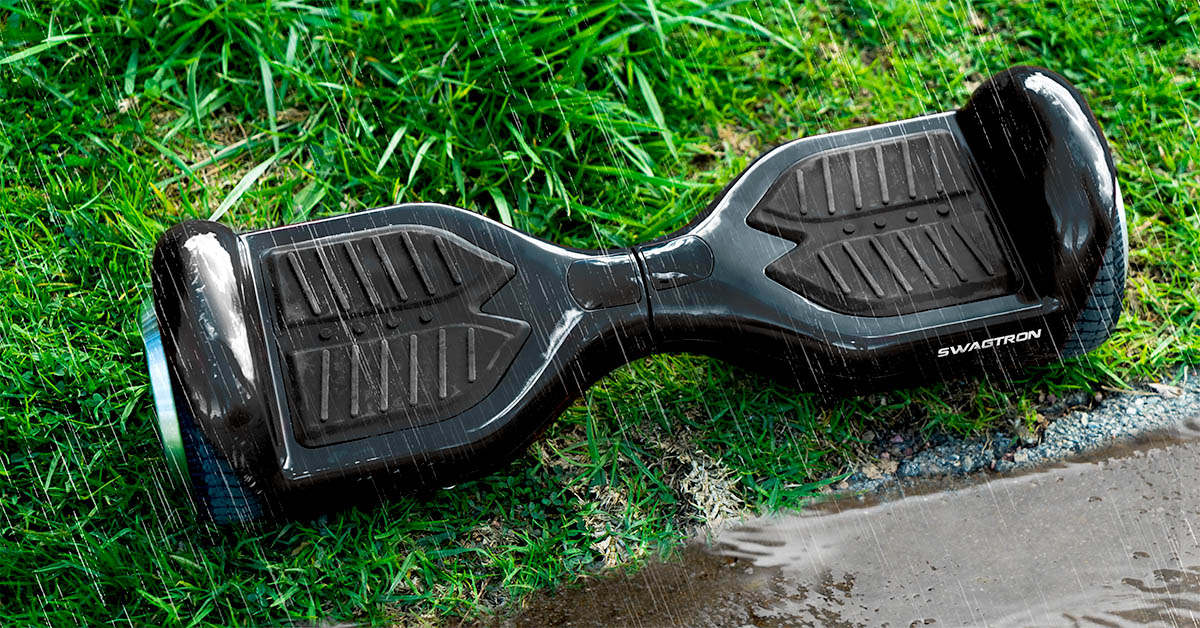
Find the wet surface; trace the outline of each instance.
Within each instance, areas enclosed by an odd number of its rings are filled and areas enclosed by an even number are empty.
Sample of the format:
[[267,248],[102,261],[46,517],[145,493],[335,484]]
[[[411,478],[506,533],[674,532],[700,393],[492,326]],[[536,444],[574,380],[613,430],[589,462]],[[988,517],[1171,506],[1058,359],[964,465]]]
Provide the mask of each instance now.
[[539,600],[503,625],[528,626],[1053,626],[1200,625],[1200,419],[1194,419],[1175,430],[1157,433],[1077,460],[1018,475],[988,475],[911,485],[863,498],[841,498],[812,506],[800,515],[758,519],[724,530],[711,545],[691,545],[674,561],[621,576],[596,579]]

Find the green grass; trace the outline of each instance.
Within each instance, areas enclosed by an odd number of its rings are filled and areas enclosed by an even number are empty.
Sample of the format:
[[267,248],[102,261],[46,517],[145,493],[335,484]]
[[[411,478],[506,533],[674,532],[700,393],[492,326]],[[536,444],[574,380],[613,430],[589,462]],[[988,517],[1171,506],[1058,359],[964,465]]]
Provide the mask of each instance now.
[[[1198,361],[1200,142],[1200,40],[1190,0],[925,4],[918,1],[699,4],[673,1],[508,7],[454,2],[380,4],[179,0],[173,3],[0,0],[0,555],[0,624],[253,624],[351,620],[408,623],[474,615],[610,565],[627,565],[667,552],[705,516],[798,506],[820,480],[845,471],[864,429],[985,430],[1033,415],[1038,394],[1134,384]],[[866,398],[823,400],[702,357],[668,356],[639,361],[605,379],[558,421],[543,441],[502,472],[434,495],[282,526],[217,531],[199,524],[170,485],[155,434],[135,318],[146,293],[148,258],[157,235],[176,221],[224,212],[223,221],[245,230],[417,199],[463,206],[565,245],[622,246],[678,228],[763,149],[789,139],[957,107],[986,75],[1015,63],[1043,64],[1068,76],[1087,96],[1113,146],[1131,221],[1129,305],[1113,340],[1088,357],[1026,373],[1018,381],[954,383]]]

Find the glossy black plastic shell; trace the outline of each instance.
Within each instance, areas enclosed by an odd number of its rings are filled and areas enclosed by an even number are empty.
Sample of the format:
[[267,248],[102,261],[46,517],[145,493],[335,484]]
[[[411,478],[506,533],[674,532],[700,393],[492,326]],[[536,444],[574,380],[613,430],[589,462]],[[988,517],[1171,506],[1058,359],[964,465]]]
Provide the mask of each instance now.
[[1036,67],[1015,67],[997,75],[979,88],[956,117],[997,205],[1007,209],[1002,216],[1010,231],[1022,235],[1014,240],[1025,271],[1039,294],[1054,296],[1077,313],[1100,266],[1105,246],[1117,223],[1116,173],[1111,152],[1094,116],[1080,93],[1058,74]]
[[234,468],[241,470],[248,485],[269,493],[273,488],[263,480],[274,473],[274,449],[279,439],[273,438],[269,422],[268,395],[274,382],[267,370],[262,327],[255,321],[251,287],[239,248],[240,238],[226,226],[206,221],[189,221],[173,227],[160,238],[151,263],[155,308],[177,409],[183,421],[195,421]]

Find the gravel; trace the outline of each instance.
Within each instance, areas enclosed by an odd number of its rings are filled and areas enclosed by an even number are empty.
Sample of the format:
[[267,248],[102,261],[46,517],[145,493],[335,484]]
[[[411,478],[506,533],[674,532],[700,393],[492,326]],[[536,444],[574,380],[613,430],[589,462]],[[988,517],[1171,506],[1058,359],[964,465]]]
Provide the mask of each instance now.
[[1184,368],[1175,384],[1148,383],[1141,390],[1093,395],[1079,393],[1063,398],[1046,400],[1039,409],[1044,416],[1058,416],[1040,434],[1001,432],[966,439],[945,435],[936,435],[919,444],[913,434],[883,438],[875,453],[877,460],[863,465],[849,477],[832,488],[837,492],[857,492],[875,490],[909,479],[947,475],[963,475],[983,471],[1009,472],[1059,461],[1158,430],[1168,429],[1200,414],[1200,378],[1190,377]]

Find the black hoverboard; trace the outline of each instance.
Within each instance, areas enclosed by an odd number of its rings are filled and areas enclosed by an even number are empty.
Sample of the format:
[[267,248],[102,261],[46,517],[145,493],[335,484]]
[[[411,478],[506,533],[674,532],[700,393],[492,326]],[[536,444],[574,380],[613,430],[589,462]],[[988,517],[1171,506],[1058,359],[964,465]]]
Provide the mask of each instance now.
[[651,353],[686,351],[722,357],[815,392],[848,394],[982,373],[998,376],[1089,351],[1109,337],[1121,309],[1127,265],[1124,212],[1109,148],[1081,95],[1061,77],[1047,70],[1017,66],[990,79],[957,111],[797,140],[762,155],[688,226],[659,240],[615,251],[563,249],[466,210],[435,204],[406,204],[241,235],[215,222],[190,220],[164,233],[152,261],[153,303],[142,322],[160,431],[170,464],[188,483],[202,513],[219,522],[305,515],[372,498],[390,490],[446,486],[492,471],[516,456],[592,383],[618,366]]

